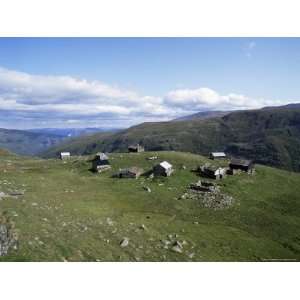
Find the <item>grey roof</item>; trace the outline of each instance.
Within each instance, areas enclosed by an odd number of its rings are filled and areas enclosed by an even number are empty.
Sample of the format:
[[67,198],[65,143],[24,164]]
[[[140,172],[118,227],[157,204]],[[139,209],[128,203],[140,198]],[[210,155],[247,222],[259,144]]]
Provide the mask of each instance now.
[[227,155],[223,152],[211,152],[210,154],[215,157],[222,157]]
[[172,165],[166,161],[164,161],[159,164],[159,165],[163,167],[163,168],[167,170],[168,169],[172,168]]

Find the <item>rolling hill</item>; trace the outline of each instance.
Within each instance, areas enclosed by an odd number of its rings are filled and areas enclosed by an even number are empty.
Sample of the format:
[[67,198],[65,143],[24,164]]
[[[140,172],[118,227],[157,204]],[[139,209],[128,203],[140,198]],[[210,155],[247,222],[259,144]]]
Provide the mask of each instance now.
[[12,152],[23,155],[35,155],[40,152],[43,151],[49,147],[53,146],[57,144],[62,141],[62,137],[53,134],[29,132],[21,130],[0,129],[0,148],[4,148],[9,150]]
[[222,117],[174,122],[166,122],[144,123],[119,132],[114,134],[102,133],[66,141],[41,153],[42,157],[55,157],[61,151],[70,151],[74,154],[90,154],[98,151],[113,152],[124,152],[130,143],[141,143],[147,150],[154,151],[168,150],[177,151],[184,151],[206,155],[211,151],[225,151],[231,155],[250,158],[259,163],[296,171],[300,171],[300,109],[277,108],[273,109],[252,110],[233,112]]
[[[208,159],[199,155],[170,151],[172,152],[116,153],[109,155],[112,169],[101,174],[89,172],[92,156],[74,157],[68,161],[53,159],[46,160],[12,155],[6,152],[0,154],[0,223],[10,229],[10,235],[17,241],[7,254],[0,257],[0,261],[247,261],[300,260],[300,174],[259,165],[257,165],[255,175],[242,174],[228,177],[218,182],[221,193],[233,200],[225,207],[209,206],[202,196],[194,198],[187,187],[201,178],[192,169],[201,164],[208,163]],[[167,159],[176,169],[170,178],[150,178],[142,176],[137,179],[120,179],[111,177],[120,168],[135,166],[141,167],[146,171],[150,170],[155,163]],[[155,155],[159,157],[157,161],[150,161],[145,158]],[[227,161],[220,161],[216,165],[226,165]]]

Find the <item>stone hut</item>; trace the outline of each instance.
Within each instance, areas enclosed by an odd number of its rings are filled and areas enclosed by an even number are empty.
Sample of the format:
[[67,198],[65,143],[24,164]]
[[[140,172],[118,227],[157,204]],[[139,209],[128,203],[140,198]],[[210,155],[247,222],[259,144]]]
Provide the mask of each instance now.
[[173,172],[174,170],[172,165],[166,161],[164,161],[160,163],[153,167],[153,172],[154,176],[166,176],[166,177],[170,176]]
[[108,156],[104,153],[97,153],[95,157],[92,162],[92,169],[94,172],[98,172],[100,173],[106,170],[111,169]]
[[134,178],[136,179],[140,177],[143,173],[144,172],[143,169],[136,167],[132,167],[124,169],[119,170],[119,171],[116,175],[116,177],[121,178]]
[[139,144],[135,144],[137,145],[130,145],[128,148],[128,152],[143,152],[145,151],[144,147]]

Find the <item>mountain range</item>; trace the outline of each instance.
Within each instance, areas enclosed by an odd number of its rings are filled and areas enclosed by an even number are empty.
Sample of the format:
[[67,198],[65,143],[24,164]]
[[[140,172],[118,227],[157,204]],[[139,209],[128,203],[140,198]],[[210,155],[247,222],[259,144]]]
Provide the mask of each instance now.
[[8,150],[17,154],[28,155],[35,155],[43,151],[52,146],[54,146],[61,142],[63,139],[62,137],[54,134],[46,133],[31,132],[22,130],[18,130],[4,129],[0,128],[0,148],[4,148]]
[[38,133],[54,135],[59,136],[66,138],[92,134],[99,132],[116,132],[122,129],[110,128],[99,128],[89,127],[87,128],[46,128],[28,129],[27,131]]
[[111,152],[124,152],[131,143],[141,143],[148,151],[158,151],[162,150],[173,151],[184,151],[206,155],[211,151],[224,151],[233,156],[250,158],[259,163],[296,171],[300,171],[300,108],[294,106],[267,108],[256,110],[250,110],[231,112],[221,117],[189,119],[178,122],[147,122],[116,133],[100,133],[68,140],[48,149],[41,154],[44,157],[56,157],[60,151],[69,151],[73,154],[90,154],[98,151]]

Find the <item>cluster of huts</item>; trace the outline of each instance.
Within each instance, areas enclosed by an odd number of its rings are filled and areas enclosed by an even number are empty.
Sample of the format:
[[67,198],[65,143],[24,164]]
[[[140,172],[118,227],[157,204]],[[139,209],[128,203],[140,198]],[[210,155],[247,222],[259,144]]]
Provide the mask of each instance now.
[[[250,174],[254,172],[254,161],[234,158],[229,161],[228,167],[223,167],[215,166],[210,164],[206,164],[197,168],[197,171],[203,176],[214,179],[221,179],[228,175],[233,175],[238,173],[242,171]],[[111,169],[111,166],[107,154],[103,153],[97,153],[92,162],[92,170],[99,173]],[[163,176],[167,177],[171,175],[174,171],[173,167],[170,163],[166,161],[162,161],[154,166],[151,173],[155,176]],[[129,168],[120,169],[114,176],[120,178],[138,178],[144,173],[143,169],[134,166]],[[227,157],[224,152],[211,152],[209,156],[212,160],[221,159],[226,159]],[[145,151],[144,147],[138,144],[134,145],[130,145],[128,148],[128,152],[141,152]],[[62,160],[68,159],[71,157],[70,152],[61,152],[60,156]],[[152,157],[148,158],[148,160],[153,160],[158,159],[157,155]]]
[[[213,179],[221,179],[225,177],[227,175],[234,175],[242,171],[247,173],[249,174],[253,174],[255,170],[255,166],[253,161],[251,160],[232,158],[229,163],[227,167],[220,167],[209,164],[205,164],[205,165],[199,167],[197,170],[200,174]],[[212,152],[209,156],[212,160],[219,159],[223,159],[227,158],[226,154],[223,152]]]
[[[163,176],[167,177],[171,175],[172,174],[174,170],[172,165],[166,161],[163,161],[154,166],[150,172],[147,173],[154,175],[152,176]],[[114,176],[114,177],[123,178],[137,178],[144,174],[144,170],[142,168],[136,167],[129,167],[131,168],[120,169]]]
[[[107,154],[103,153],[97,153],[92,162],[92,171],[100,173],[107,170],[112,169]],[[163,161],[154,166],[150,173],[156,176],[170,176],[174,170],[172,165],[168,161]],[[133,166],[128,168],[121,169],[113,176],[120,178],[137,178],[144,174],[144,170],[141,168]],[[143,152],[145,148],[138,144],[136,145],[130,145],[128,148],[128,152]],[[153,160],[158,159],[158,156],[148,157],[149,160]],[[66,158],[61,155],[62,160]]]

